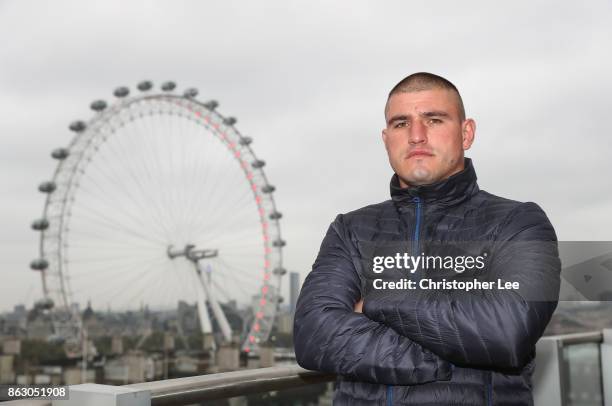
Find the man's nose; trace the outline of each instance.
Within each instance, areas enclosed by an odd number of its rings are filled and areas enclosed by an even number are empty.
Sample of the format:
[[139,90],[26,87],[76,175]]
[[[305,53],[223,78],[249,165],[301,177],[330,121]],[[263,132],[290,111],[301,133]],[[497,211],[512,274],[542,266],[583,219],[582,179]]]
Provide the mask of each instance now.
[[427,127],[419,120],[415,120],[415,122],[410,126],[408,135],[410,143],[418,144],[419,143],[425,143],[427,140]]

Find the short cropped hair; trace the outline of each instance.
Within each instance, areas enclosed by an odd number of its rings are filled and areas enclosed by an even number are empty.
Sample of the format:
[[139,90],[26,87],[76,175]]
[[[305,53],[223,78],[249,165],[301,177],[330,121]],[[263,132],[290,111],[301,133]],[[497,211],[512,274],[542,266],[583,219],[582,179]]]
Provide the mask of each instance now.
[[465,110],[461,96],[455,85],[448,80],[440,76],[426,72],[417,72],[406,77],[394,86],[389,93],[385,110],[386,114],[389,97],[395,94],[402,93],[408,93],[436,89],[445,89],[455,93],[458,101],[458,110],[462,121],[466,119]]

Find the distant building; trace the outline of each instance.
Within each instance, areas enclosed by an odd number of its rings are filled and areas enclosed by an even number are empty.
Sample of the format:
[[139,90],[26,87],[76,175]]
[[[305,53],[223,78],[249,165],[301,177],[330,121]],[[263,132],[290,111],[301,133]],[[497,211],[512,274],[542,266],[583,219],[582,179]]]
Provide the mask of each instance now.
[[0,355],[0,384],[11,384],[15,382],[14,357],[13,355]]
[[2,348],[3,354],[12,355],[20,355],[21,351],[21,340],[17,339],[5,339],[2,344]]
[[53,334],[53,328],[51,320],[49,316],[47,315],[38,314],[34,319],[29,321],[27,327],[27,337],[31,339],[40,339],[44,340]]
[[191,305],[186,302],[181,300],[178,304],[178,312],[177,317],[180,329],[186,334],[192,333],[196,332],[200,330],[199,325],[199,319],[196,305]]
[[1,333],[4,335],[19,337],[24,335],[27,327],[27,318],[28,314],[26,309],[24,305],[15,305],[13,312],[7,313],[0,318]]
[[289,272],[290,292],[290,313],[294,314],[298,298],[300,290],[300,277],[298,272]]
[[279,333],[292,334],[293,330],[293,313],[281,313],[277,315],[277,328]]
[[116,354],[123,354],[124,350],[123,341],[123,337],[121,336],[113,336],[111,340],[111,353]]
[[[106,383],[117,384],[123,384],[148,381],[153,380],[162,376],[162,372],[161,365],[157,365],[155,361],[155,357],[148,355],[134,353],[110,360],[104,366],[104,375]],[[156,366],[158,367],[156,371]]]

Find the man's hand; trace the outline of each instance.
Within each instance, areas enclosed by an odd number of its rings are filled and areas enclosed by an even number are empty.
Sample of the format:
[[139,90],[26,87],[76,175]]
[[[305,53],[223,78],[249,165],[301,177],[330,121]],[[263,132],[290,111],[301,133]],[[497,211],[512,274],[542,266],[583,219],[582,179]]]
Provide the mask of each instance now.
[[365,300],[361,299],[355,304],[354,308],[354,312],[360,313],[364,313],[363,312],[362,310],[364,301]]

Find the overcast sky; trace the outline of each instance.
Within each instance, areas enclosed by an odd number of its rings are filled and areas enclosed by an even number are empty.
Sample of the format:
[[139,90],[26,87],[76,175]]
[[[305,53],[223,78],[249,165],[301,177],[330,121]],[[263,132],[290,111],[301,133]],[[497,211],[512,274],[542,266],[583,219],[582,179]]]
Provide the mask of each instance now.
[[181,88],[197,86],[203,100],[213,98],[220,100],[220,113],[237,117],[239,131],[254,138],[253,150],[268,163],[265,174],[277,188],[276,203],[283,213],[282,230],[287,241],[285,260],[287,269],[307,275],[323,235],[336,214],[387,199],[390,170],[380,137],[386,93],[401,78],[414,71],[431,71],[451,79],[461,91],[468,115],[477,121],[476,142],[471,152],[482,189],[515,200],[535,201],[545,209],[562,240],[612,240],[611,143],[612,2],[604,1],[574,2],[542,1],[475,2],[343,1],[52,1],[0,1],[0,185],[2,189],[0,243],[0,311],[19,303],[30,304],[41,296],[40,278],[27,265],[38,253],[38,235],[30,229],[30,222],[41,215],[44,201],[36,186],[51,177],[57,162],[48,155],[53,148],[67,145],[71,137],[66,125],[74,119],[92,117],[87,105],[96,98],[112,99],[112,90],[119,85],[133,86],[142,79],[175,80]]

